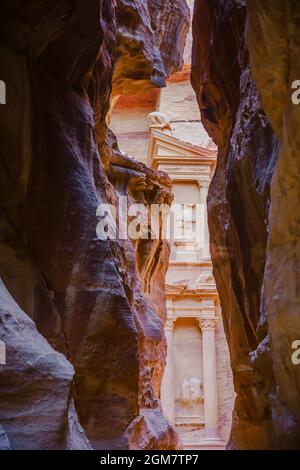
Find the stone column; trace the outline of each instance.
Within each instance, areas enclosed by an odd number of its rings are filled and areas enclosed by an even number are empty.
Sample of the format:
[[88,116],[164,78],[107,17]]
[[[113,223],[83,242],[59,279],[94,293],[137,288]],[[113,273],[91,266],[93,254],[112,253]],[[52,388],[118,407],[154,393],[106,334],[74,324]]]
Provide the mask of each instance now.
[[204,235],[203,233],[204,240],[204,244],[202,254],[202,258],[206,259],[210,259],[211,257],[210,253],[209,240],[208,220],[207,213],[208,209],[207,208],[207,199],[210,182],[209,180],[205,180],[203,181],[199,180],[198,182],[200,190],[200,201],[204,206]]
[[203,375],[204,397],[205,430],[205,439],[219,439],[218,430],[218,410],[217,385],[216,362],[215,326],[217,322],[216,318],[207,319],[199,319],[199,323],[202,333],[203,359]]
[[174,377],[173,354],[173,333],[174,321],[172,318],[168,318],[165,325],[165,331],[167,342],[167,354],[166,365],[161,386],[161,403],[162,409],[166,417],[169,419],[170,423],[175,424],[175,409],[174,386]]

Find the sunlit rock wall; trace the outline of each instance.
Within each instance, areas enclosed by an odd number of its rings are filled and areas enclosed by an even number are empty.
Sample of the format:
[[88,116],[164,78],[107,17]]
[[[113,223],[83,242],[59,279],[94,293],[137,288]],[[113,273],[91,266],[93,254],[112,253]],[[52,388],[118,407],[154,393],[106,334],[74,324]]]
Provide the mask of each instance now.
[[181,66],[185,37],[188,27],[188,10],[184,0],[174,2],[90,0],[74,4],[65,0],[58,2],[42,0],[37,3],[13,0],[0,5],[0,78],[7,84],[7,104],[0,107],[0,197],[1,201],[0,232],[0,271],[3,282],[0,301],[0,338],[7,346],[7,364],[0,367],[0,405],[1,445],[6,448],[79,449],[92,448],[177,448],[178,438],[161,412],[158,394],[165,360],[166,348],[163,331],[164,303],[164,277],[168,262],[168,247],[163,241],[100,241],[96,236],[96,210],[99,204],[109,202],[117,207],[118,195],[128,196],[130,202],[166,202],[171,200],[170,182],[166,175],[149,170],[142,164],[131,160],[119,152],[116,139],[104,123],[111,105],[111,89],[115,94],[164,85],[166,77]]
[[196,91],[204,125],[219,147],[218,164],[208,197],[211,246],[215,277],[222,305],[224,324],[230,350],[235,387],[237,394],[229,449],[299,448],[300,392],[300,366],[292,363],[292,343],[300,338],[299,242],[300,238],[299,224],[300,178],[299,140],[297,128],[299,122],[300,108],[291,103],[291,82],[299,78],[299,24],[300,10],[298,2],[286,1],[196,0],[194,17],[193,84]]

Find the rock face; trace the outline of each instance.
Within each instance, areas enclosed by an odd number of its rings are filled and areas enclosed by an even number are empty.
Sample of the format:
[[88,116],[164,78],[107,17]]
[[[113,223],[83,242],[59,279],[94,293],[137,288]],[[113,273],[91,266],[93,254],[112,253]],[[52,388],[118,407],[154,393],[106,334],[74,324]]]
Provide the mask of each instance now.
[[[75,448],[88,449],[90,447],[76,416],[72,396],[74,370],[63,354],[56,352],[38,332],[33,321],[24,313],[9,294],[2,281],[0,281],[1,340],[5,341],[7,353],[5,366],[1,366],[0,384],[1,388],[1,397],[0,420],[13,449],[59,449],[72,448],[74,440],[76,443]],[[3,441],[3,433],[1,433],[0,448],[9,448],[8,442]]]
[[138,0],[117,0],[117,20],[118,24],[116,54],[116,66],[113,81],[113,94],[126,94],[137,93],[137,86],[139,93],[154,86],[159,87],[165,86],[167,77],[183,67],[183,52],[188,31],[190,11],[185,0],[150,0],[146,1]]
[[208,197],[210,235],[214,272],[221,301],[225,328],[230,350],[235,387],[237,394],[229,449],[300,448],[300,366],[292,363],[292,342],[300,339],[299,292],[300,244],[299,217],[300,187],[300,145],[297,131],[300,118],[300,108],[291,103],[291,83],[300,77],[300,46],[298,37],[300,9],[298,2],[272,0],[247,2],[240,0],[196,0],[194,17],[193,84],[196,91],[204,125],[219,147],[218,164]]
[[136,0],[69,2],[50,2],[43,0],[36,3],[14,0],[1,5],[0,36],[0,73],[7,86],[7,104],[0,108],[1,139],[0,144],[0,188],[1,210],[0,216],[1,314],[1,339],[7,347],[7,365],[0,365],[0,406],[1,444],[4,448],[27,449],[145,448],[165,449],[179,446],[177,436],[162,413],[159,400],[159,388],[165,362],[166,348],[163,330],[164,306],[164,278],[168,263],[168,245],[160,240],[99,240],[96,236],[96,208],[104,202],[118,206],[118,195],[127,196],[129,203],[171,202],[171,186],[166,174],[153,172],[120,152],[115,138],[106,125],[112,95],[163,85],[168,74],[180,67],[189,18],[185,1]]

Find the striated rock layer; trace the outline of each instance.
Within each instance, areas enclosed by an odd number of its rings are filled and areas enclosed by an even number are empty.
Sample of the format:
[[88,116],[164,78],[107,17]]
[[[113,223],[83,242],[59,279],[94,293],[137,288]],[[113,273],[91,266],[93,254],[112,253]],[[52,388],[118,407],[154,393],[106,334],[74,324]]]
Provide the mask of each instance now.
[[42,0],[34,2],[12,0],[1,5],[0,34],[0,77],[7,85],[7,104],[0,107],[0,201],[0,264],[1,268],[0,337],[7,347],[7,365],[0,365],[0,445],[4,448],[22,449],[153,448],[158,449],[177,448],[177,436],[161,412],[159,398],[159,388],[165,362],[166,347],[162,324],[165,313],[163,285],[168,262],[168,245],[162,241],[99,240],[96,236],[96,210],[99,204],[109,202],[117,207],[119,195],[128,196],[129,203],[171,202],[171,185],[167,176],[150,170],[120,153],[115,138],[105,123],[111,103],[111,94],[137,91],[164,85],[167,75],[180,67],[189,18],[185,0],[168,1],[148,0],[104,0],[79,2]]
[[208,197],[210,235],[214,272],[221,301],[225,328],[230,350],[235,388],[237,393],[229,449],[300,448],[300,366],[292,363],[292,343],[300,338],[300,291],[299,287],[300,253],[299,209],[300,197],[300,149],[299,136],[300,108],[291,103],[291,83],[300,78],[299,2],[280,0],[252,1],[236,0],[196,0],[194,17],[193,84],[196,91],[204,125],[219,147],[218,164]]

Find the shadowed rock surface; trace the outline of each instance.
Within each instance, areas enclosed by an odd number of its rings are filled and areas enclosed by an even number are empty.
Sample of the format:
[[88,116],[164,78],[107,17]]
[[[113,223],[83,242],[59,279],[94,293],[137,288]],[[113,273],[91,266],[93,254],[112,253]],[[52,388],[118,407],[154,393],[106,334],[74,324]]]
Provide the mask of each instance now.
[[204,125],[219,147],[218,164],[208,197],[209,224],[214,272],[221,300],[225,328],[230,350],[235,388],[237,393],[229,449],[300,448],[300,368],[292,363],[292,342],[300,338],[300,291],[299,287],[300,251],[299,211],[300,195],[300,149],[299,132],[300,108],[291,103],[291,83],[300,78],[299,2],[274,0],[261,1],[225,0],[196,0],[194,19],[193,84],[196,91]]
[[[49,449],[122,448],[174,449],[179,445],[177,436],[162,413],[158,396],[166,355],[163,321],[165,315],[164,296],[164,278],[168,263],[169,246],[161,240],[127,241],[100,241],[96,236],[96,209],[102,202],[117,205],[118,195],[128,196],[130,202],[171,202],[171,185],[167,176],[150,170],[120,152],[115,138],[104,122],[110,107],[111,94],[129,93],[163,85],[168,74],[179,69],[189,20],[189,11],[184,0],[166,2],[137,0],[71,2],[66,0],[29,2],[20,0],[1,4],[0,35],[0,73],[7,86],[7,105],[0,107],[0,200],[0,259],[3,295],[0,302],[1,324],[1,339],[6,342],[8,363],[0,366],[0,399],[1,446],[18,449],[45,448]],[[20,325],[22,336],[14,326],[14,321]],[[16,400],[12,419],[9,413]]]
[[8,445],[8,436],[12,449],[58,449],[73,448],[89,449],[90,447],[76,415],[72,398],[74,369],[63,354],[56,352],[38,332],[33,321],[22,311],[10,295],[1,280],[0,282],[0,314],[1,323],[0,338],[6,343],[6,365],[1,367],[0,383],[1,393],[0,419],[6,434],[6,442],[2,431],[0,442],[0,448],[5,449]]

